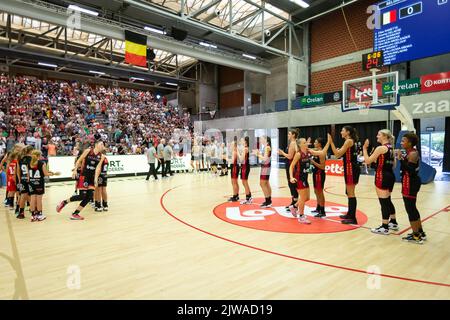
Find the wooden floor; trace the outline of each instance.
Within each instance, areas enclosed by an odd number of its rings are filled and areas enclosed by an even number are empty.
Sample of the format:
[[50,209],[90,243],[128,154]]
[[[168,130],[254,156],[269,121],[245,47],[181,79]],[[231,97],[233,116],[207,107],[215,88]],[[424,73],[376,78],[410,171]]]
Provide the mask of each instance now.
[[[0,299],[17,299],[450,299],[450,182],[437,182],[423,186],[419,196],[418,207],[423,218],[433,216],[423,223],[429,239],[423,246],[402,242],[399,235],[383,236],[372,234],[365,227],[345,232],[321,234],[294,234],[270,232],[244,228],[220,220],[212,212],[214,207],[224,201],[231,188],[228,177],[212,177],[207,174],[179,174],[169,179],[147,182],[141,177],[109,179],[110,209],[109,213],[96,213],[89,207],[84,213],[86,221],[69,221],[69,215],[75,204],[68,205],[60,215],[55,212],[55,207],[60,200],[72,195],[73,183],[54,183],[46,190],[44,210],[48,220],[40,223],[30,223],[29,219],[20,221],[8,210],[0,207]],[[366,227],[377,227],[380,222],[379,204],[374,191],[373,177],[363,176],[357,189],[358,206],[369,218]],[[342,181],[340,177],[328,177],[326,184],[327,188],[326,200],[346,205]],[[289,197],[284,171],[272,170],[273,197]],[[397,183],[393,196],[401,229],[409,227]],[[256,196],[260,196],[258,176],[259,170],[253,170],[249,180]],[[381,273],[380,277],[368,274],[367,269]]]

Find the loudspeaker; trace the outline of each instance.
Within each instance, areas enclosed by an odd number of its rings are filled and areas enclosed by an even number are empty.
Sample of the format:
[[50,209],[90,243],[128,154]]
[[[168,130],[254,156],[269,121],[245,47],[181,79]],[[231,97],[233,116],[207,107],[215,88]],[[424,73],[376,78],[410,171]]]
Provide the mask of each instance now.
[[153,61],[155,59],[156,55],[153,49],[149,48],[147,48],[147,61]]
[[181,41],[185,40],[187,36],[187,31],[175,28],[176,27],[172,27],[171,36],[175,39]]

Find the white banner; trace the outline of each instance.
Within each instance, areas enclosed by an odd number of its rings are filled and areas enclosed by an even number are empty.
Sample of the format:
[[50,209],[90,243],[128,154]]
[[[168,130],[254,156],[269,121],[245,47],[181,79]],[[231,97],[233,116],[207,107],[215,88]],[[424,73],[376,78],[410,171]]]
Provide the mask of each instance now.
[[[141,173],[147,173],[149,169],[149,164],[147,163],[147,159],[145,155],[107,155],[108,163],[108,175],[112,176],[118,174],[124,174],[135,175]],[[71,156],[66,157],[49,157],[49,167],[52,172],[61,172],[61,175],[53,178],[71,178],[75,161],[75,157]],[[182,170],[191,170],[190,159],[190,153],[182,157],[175,157],[171,162],[171,171]]]

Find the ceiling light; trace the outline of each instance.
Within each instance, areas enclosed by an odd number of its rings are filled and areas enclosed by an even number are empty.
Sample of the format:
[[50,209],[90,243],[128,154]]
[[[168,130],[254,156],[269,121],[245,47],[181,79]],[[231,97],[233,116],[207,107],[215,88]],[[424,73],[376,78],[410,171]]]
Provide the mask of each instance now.
[[130,80],[136,80],[145,81],[145,79],[143,78],[135,77],[131,77]]
[[106,73],[97,71],[91,70],[88,72],[95,74],[102,75],[106,75],[104,74]]
[[176,86],[178,86],[176,83],[166,82],[167,85]]
[[241,55],[247,58],[249,58],[254,60],[257,58],[254,56],[246,54],[243,54]]
[[82,12],[90,15],[97,16],[99,15],[99,13],[94,11],[82,8],[76,5],[69,5],[68,8],[73,10]]
[[217,46],[215,46],[215,45],[204,42],[200,42],[199,44],[206,47],[217,48]]
[[161,30],[156,28],[145,26],[147,27],[144,27],[145,30],[160,34],[164,34],[163,35],[167,33],[163,30]]
[[298,5],[303,8],[308,8],[309,6],[309,4],[302,0],[289,0],[292,2]]
[[48,63],[40,62],[38,62],[38,65],[50,67],[54,68],[58,67],[57,65]]

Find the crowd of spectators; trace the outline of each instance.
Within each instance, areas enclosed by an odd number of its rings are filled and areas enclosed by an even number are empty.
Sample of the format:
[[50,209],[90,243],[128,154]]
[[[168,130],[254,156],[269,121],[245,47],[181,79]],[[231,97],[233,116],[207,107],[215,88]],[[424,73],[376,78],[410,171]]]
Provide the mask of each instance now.
[[142,154],[149,141],[156,143],[163,138],[170,139],[175,129],[182,129],[192,131],[190,115],[164,102],[158,101],[151,92],[126,88],[87,84],[76,81],[43,80],[27,76],[12,76],[0,75],[0,154],[4,154],[16,143],[32,144],[50,156],[63,155],[75,155],[98,139],[104,140],[113,154]]

